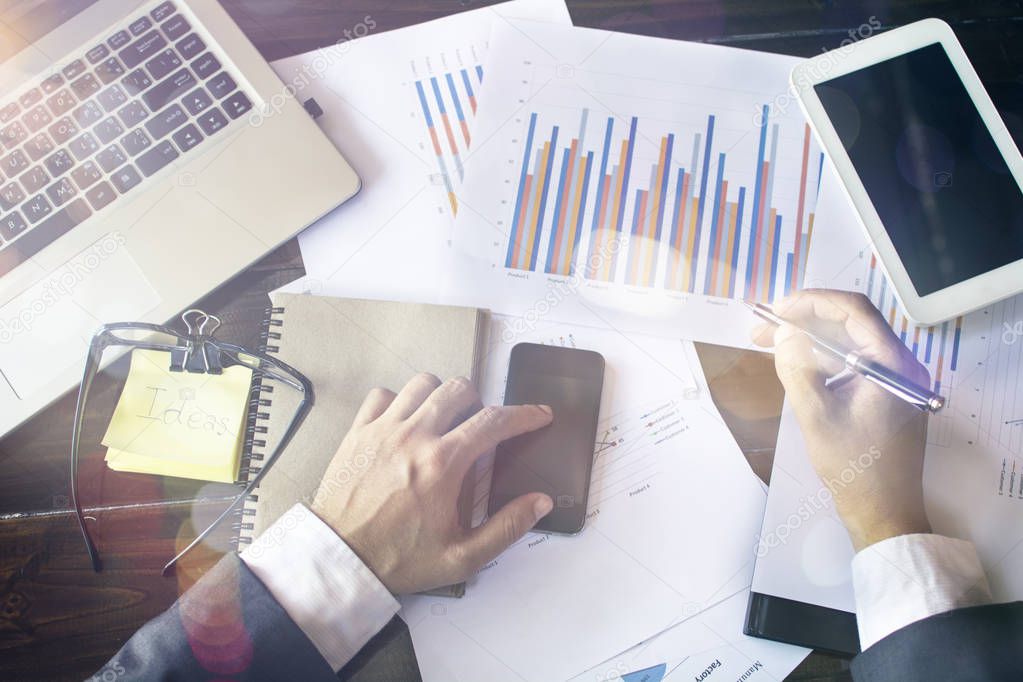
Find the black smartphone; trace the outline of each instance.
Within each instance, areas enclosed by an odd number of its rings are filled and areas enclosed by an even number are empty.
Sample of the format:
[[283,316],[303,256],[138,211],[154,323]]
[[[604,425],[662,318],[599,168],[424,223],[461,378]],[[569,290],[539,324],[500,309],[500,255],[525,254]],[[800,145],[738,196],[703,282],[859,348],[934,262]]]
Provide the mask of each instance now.
[[562,534],[577,534],[584,525],[596,437],[605,363],[601,354],[591,351],[521,342],[512,348],[504,405],[543,404],[553,407],[553,423],[546,428],[508,440],[497,447],[488,512],[494,513],[512,499],[529,492],[544,492],[554,501],[554,509],[535,526],[536,530]]

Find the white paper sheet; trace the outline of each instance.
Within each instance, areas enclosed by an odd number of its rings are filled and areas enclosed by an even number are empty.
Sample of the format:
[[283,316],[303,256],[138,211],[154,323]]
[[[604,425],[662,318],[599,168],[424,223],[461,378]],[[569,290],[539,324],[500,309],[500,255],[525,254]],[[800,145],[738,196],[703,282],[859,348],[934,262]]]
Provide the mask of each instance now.
[[[472,255],[477,267],[472,286],[459,291],[465,303],[480,303],[506,314],[666,334],[748,348],[752,316],[736,299],[772,300],[799,284],[812,225],[821,155],[796,104],[788,94],[788,75],[797,58],[729,48],[548,24],[518,25],[511,22],[495,26],[466,179],[458,193],[462,208],[456,220],[455,247]],[[537,312],[537,302],[553,296],[560,302],[553,310]]]
[[450,242],[453,191],[468,152],[483,71],[482,66],[492,25],[512,17],[527,21],[571,23],[563,0],[517,0],[355,40],[274,62],[273,67],[301,101],[314,97],[325,113],[317,122],[358,172],[364,186],[359,194],[298,236],[308,277],[286,289],[363,298],[445,303],[449,289],[457,283]]
[[603,682],[613,680],[628,682],[658,682],[662,679],[681,680],[733,680],[747,682],[783,680],[812,650],[745,636],[742,631],[749,591],[745,590],[693,618],[670,629],[575,678],[573,682]]
[[[1007,300],[930,330],[906,324],[876,263],[855,213],[833,172],[826,171],[818,208],[818,226],[807,267],[807,285],[866,292],[929,369],[948,406],[930,419],[924,477],[927,513],[935,531],[975,542],[996,600],[1023,599],[1023,420],[1023,297]],[[753,590],[854,612],[850,567],[853,548],[806,455],[806,447],[791,410],[786,408],[782,419],[762,537]]]
[[[587,526],[574,538],[531,533],[470,580],[466,597],[457,600],[423,596],[404,598],[402,615],[408,624],[425,681],[564,680],[746,588],[751,575],[754,537],[762,515],[764,492],[713,404],[691,342],[547,323],[527,332],[516,332],[507,319],[496,318],[483,395],[486,403],[501,403],[509,350],[519,340],[564,344],[600,351],[608,362]],[[489,466],[485,462],[477,500],[484,506]]]

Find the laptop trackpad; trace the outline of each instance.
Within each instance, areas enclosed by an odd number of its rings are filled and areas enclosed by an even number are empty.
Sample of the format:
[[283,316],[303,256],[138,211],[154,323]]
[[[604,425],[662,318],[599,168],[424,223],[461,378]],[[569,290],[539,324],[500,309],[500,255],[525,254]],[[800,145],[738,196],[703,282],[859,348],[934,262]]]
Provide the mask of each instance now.
[[123,237],[112,232],[80,253],[50,275],[0,308],[0,405],[9,404],[8,400],[27,399],[72,367],[81,372],[89,343],[98,327],[105,323],[140,320],[160,303],[160,298],[123,244]]

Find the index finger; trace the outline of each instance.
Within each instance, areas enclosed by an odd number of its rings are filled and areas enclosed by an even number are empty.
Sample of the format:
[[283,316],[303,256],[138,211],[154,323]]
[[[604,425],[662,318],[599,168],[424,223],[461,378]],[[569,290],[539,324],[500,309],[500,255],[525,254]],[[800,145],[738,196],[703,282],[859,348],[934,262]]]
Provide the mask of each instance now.
[[553,411],[549,406],[541,405],[486,406],[443,437],[442,443],[453,448],[454,456],[465,469],[481,455],[493,449],[500,443],[511,438],[540,429],[550,424],[553,419]]

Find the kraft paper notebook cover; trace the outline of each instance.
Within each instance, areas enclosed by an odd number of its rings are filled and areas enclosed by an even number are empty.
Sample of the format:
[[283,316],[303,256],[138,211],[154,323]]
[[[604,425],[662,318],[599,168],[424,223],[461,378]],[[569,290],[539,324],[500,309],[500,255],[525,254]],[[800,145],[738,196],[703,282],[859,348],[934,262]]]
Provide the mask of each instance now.
[[[264,333],[266,351],[299,370],[313,383],[315,399],[312,409],[291,442],[261,482],[255,496],[245,504],[240,526],[239,545],[247,544],[297,502],[310,504],[327,466],[349,428],[365,396],[373,387],[385,387],[397,392],[415,374],[428,371],[443,379],[463,375],[477,382],[487,326],[487,313],[480,309],[348,299],[278,292],[271,294],[272,307],[267,318]],[[255,475],[262,454],[278,442],[300,399],[295,390],[259,393],[266,402],[257,412],[249,475]],[[471,515],[471,486],[467,486],[460,504],[467,526]],[[441,593],[462,596],[464,585]]]

